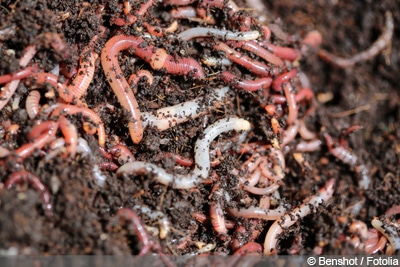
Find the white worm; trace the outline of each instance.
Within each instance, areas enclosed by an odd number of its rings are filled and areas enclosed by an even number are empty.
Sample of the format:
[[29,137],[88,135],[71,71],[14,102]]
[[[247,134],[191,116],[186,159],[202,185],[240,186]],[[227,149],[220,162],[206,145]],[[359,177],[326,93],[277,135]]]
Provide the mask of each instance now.
[[209,147],[211,142],[219,135],[224,132],[227,132],[232,130],[239,131],[246,131],[250,130],[250,123],[244,119],[234,118],[225,118],[216,122],[212,125],[205,129],[203,136],[197,140],[195,147],[195,159],[196,165],[194,170],[190,173],[186,175],[178,174],[169,174],[166,170],[151,163],[138,161],[127,163],[120,167],[117,171],[117,175],[121,175],[125,173],[132,174],[152,174],[157,181],[162,184],[171,186],[176,189],[187,189],[192,188],[208,177],[210,168]]
[[243,41],[254,40],[260,37],[260,33],[258,31],[240,32],[234,32],[226,30],[222,30],[218,29],[202,27],[194,27],[196,28],[191,28],[178,34],[178,38],[188,41],[188,40],[199,37],[219,37],[224,39],[225,40],[232,40]]
[[304,203],[298,207],[288,214],[285,215],[278,220],[275,221],[269,229],[266,236],[264,243],[264,255],[270,255],[276,253],[276,249],[277,239],[278,235],[282,233],[284,229],[289,227],[296,223],[299,218],[303,218],[308,215],[312,213],[320,204],[327,201],[332,197],[334,189],[333,188],[335,180],[334,179],[330,179],[323,188],[320,189],[318,194],[311,197]]
[[142,112],[143,126],[152,126],[156,128],[161,131],[167,130],[172,127],[185,122],[190,119],[194,119],[199,117],[207,113],[219,103],[225,96],[229,89],[229,87],[225,87],[218,89],[214,90],[214,94],[212,94],[212,98],[208,101],[204,101],[204,97],[200,97],[193,100],[189,101],[179,104],[173,106],[162,108],[156,111],[154,116],[153,112]]

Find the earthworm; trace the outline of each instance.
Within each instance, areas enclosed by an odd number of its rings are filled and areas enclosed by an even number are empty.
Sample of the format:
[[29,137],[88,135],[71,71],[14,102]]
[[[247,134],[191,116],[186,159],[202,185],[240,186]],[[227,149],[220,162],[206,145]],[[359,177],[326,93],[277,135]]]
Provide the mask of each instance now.
[[182,6],[188,5],[193,3],[197,0],[162,0],[163,4],[167,5]]
[[238,32],[234,32],[226,30],[222,30],[213,28],[199,27],[194,27],[196,28],[191,28],[182,32],[178,34],[178,38],[187,41],[194,38],[203,37],[218,37],[227,40],[246,41],[253,40],[257,39],[260,35],[261,34],[257,31],[252,31],[244,32],[242,31]]
[[318,137],[316,133],[311,131],[306,127],[306,123],[305,123],[304,119],[300,119],[302,120],[299,120],[299,129],[298,131],[303,140],[312,140]]
[[270,185],[270,186],[262,188],[258,187],[243,185],[243,188],[247,191],[255,195],[260,195],[264,196],[265,195],[269,195],[273,193],[277,190],[279,189],[280,185],[276,183],[274,183]]
[[223,71],[221,74],[221,79],[225,82],[238,89],[239,89],[252,92],[252,91],[256,91],[262,89],[268,89],[270,86],[272,82],[272,78],[268,77],[264,77],[253,80],[246,80],[242,79],[239,77],[228,71]]
[[276,245],[278,240],[278,235],[282,233],[284,229],[289,227],[296,223],[298,219],[303,218],[308,215],[312,213],[316,208],[324,202],[328,201],[332,197],[334,190],[334,186],[335,180],[331,178],[325,185],[324,187],[319,190],[319,193],[313,196],[307,200],[307,202],[294,209],[294,210],[275,221],[269,229],[266,236],[264,243],[264,255],[269,255],[277,253],[276,249]]
[[318,52],[318,56],[325,61],[337,67],[342,68],[346,68],[354,66],[356,63],[374,58],[377,55],[386,47],[391,43],[393,35],[394,29],[394,23],[392,15],[390,11],[387,11],[385,15],[386,19],[385,26],[384,30],[381,36],[373,43],[371,47],[366,50],[359,53],[349,58],[344,58],[338,57],[332,54],[325,50],[321,50]]
[[296,77],[297,73],[297,69],[295,68],[293,68],[293,69],[280,75],[276,77],[272,83],[272,88],[276,91],[281,91],[282,85],[286,83],[290,82],[290,80]]
[[240,131],[246,131],[250,130],[250,123],[244,119],[234,118],[225,118],[219,120],[205,129],[203,136],[196,141],[195,150],[195,169],[190,173],[186,175],[168,173],[163,169],[151,163],[138,161],[128,163],[120,167],[117,172],[119,176],[125,173],[144,174],[152,174],[158,182],[165,185],[169,185],[173,188],[180,189],[187,189],[192,188],[208,177],[208,174],[210,169],[209,146],[212,141],[221,133],[233,130]]
[[227,58],[232,61],[242,66],[247,69],[254,74],[258,76],[267,77],[271,76],[270,75],[270,70],[271,68],[265,64],[258,61],[256,61],[245,55],[243,55],[239,52],[230,47],[226,44],[222,42],[220,42],[214,45],[214,49],[225,52]]
[[10,189],[15,185],[19,183],[25,182],[32,186],[38,191],[41,193],[41,198],[44,205],[44,209],[47,216],[51,217],[53,214],[52,209],[52,205],[50,201],[50,194],[45,185],[41,182],[39,177],[35,175],[30,172],[23,170],[24,171],[20,171],[12,173],[5,182],[3,186],[7,189]]
[[133,210],[126,208],[120,208],[117,213],[119,217],[126,221],[127,221],[133,226],[135,230],[142,247],[138,255],[143,255],[147,254],[150,250],[151,246],[150,238],[146,230],[144,225],[138,215]]
[[104,72],[111,87],[117,97],[123,108],[130,112],[131,116],[128,125],[131,138],[134,143],[138,143],[142,140],[144,130],[140,116],[140,112],[138,104],[131,90],[128,90],[129,86],[126,80],[122,75],[122,71],[118,62],[118,55],[120,51],[125,50],[131,47],[135,48],[135,54],[150,64],[153,69],[159,70],[165,68],[169,74],[186,75],[193,72],[193,77],[200,79],[204,77],[204,73],[198,63],[194,59],[188,58],[182,58],[174,61],[171,55],[168,55],[164,49],[158,49],[154,52],[154,46],[141,47],[146,43],[142,38],[133,36],[119,35],[111,38],[106,44],[101,53],[101,61]]
[[103,170],[107,170],[112,172],[116,171],[119,167],[116,163],[112,162],[102,162],[98,164],[100,169]]
[[132,85],[136,85],[138,82],[142,77],[146,77],[147,79],[147,83],[150,85],[152,85],[154,81],[154,77],[149,71],[145,70],[139,70],[135,73],[131,74],[129,78],[128,77],[128,82],[132,87]]
[[204,56],[201,60],[203,64],[210,66],[228,66],[232,65],[232,61],[226,58],[219,58],[208,56]]
[[111,154],[112,155],[117,158],[118,158],[118,162],[121,164],[125,164],[125,163],[134,161],[135,159],[135,158],[128,148],[125,146],[120,144],[114,146],[109,150]]
[[397,205],[393,206],[386,211],[385,214],[385,215],[390,216],[400,214],[400,205]]
[[322,38],[323,40],[321,33],[315,30],[308,32],[304,39],[301,41],[302,45],[302,47],[301,49],[303,54],[306,54],[308,47],[316,49],[315,48],[319,47],[322,42]]
[[225,220],[223,212],[221,205],[218,201],[214,201],[210,204],[209,211],[211,223],[215,232],[222,238],[227,235],[228,231],[228,230],[225,224]]
[[16,73],[12,74],[7,74],[0,76],[0,84],[8,83],[15,80],[20,80],[25,78],[29,76],[35,71],[39,68],[38,67],[35,63],[35,65],[26,67],[26,68]]
[[74,99],[80,99],[82,95],[86,92],[93,78],[95,69],[95,62],[98,56],[98,54],[94,52],[89,52],[85,50],[81,56],[79,65],[80,66],[77,72],[77,75],[68,87],[69,94],[68,103],[74,102]]
[[346,146],[347,144],[347,139],[346,139],[350,134],[363,128],[363,126],[355,125],[349,127],[340,134],[339,141],[339,145],[342,146]]
[[[11,98],[12,96],[15,92],[19,84],[20,80],[13,80],[5,85],[2,89],[0,93],[0,109],[1,111]],[[35,54],[36,52],[36,47],[32,45],[30,45],[25,49],[25,53],[24,54],[19,60],[19,64],[21,68],[25,68],[31,60]]]
[[194,162],[190,159],[182,156],[178,154],[170,153],[166,153],[165,156],[169,158],[173,158],[174,159],[176,163],[182,166],[189,167],[193,166]]
[[262,252],[262,246],[259,244],[255,242],[249,242],[234,252],[233,256],[243,256],[255,253],[258,254]]
[[147,11],[153,4],[153,0],[148,0],[147,2],[142,4],[142,5],[138,11],[135,11],[135,15],[129,13],[131,10],[131,6],[129,2],[130,1],[124,1],[123,6],[123,10],[125,17],[126,18],[116,18],[111,21],[118,26],[130,25],[134,23],[138,20],[138,17],[140,17],[144,15]]
[[104,146],[105,144],[106,139],[106,135],[103,122],[102,121],[100,117],[94,112],[88,108],[75,106],[74,105],[64,104],[58,104],[57,106],[50,115],[50,116],[54,116],[58,117],[60,115],[64,116],[67,115],[71,115],[79,113],[80,114],[87,117],[93,121],[97,128],[97,132],[100,146]]
[[274,54],[268,51],[257,43],[258,42],[252,41],[241,41],[239,42],[231,42],[227,43],[230,44],[234,46],[234,47],[241,48],[248,51],[253,53],[268,62],[277,66],[281,66],[284,64],[283,60]]
[[177,7],[171,10],[170,13],[170,14],[172,18],[181,19],[185,19],[194,18],[197,16],[195,8],[190,6],[186,6],[182,7]]
[[257,219],[272,220],[276,220],[278,219],[285,214],[285,210],[282,206],[272,210],[270,209],[267,210],[262,208],[256,207],[250,207],[248,208],[229,208],[227,209],[229,213],[233,216],[237,217],[250,218]]
[[398,230],[399,226],[390,222],[390,221],[387,217],[385,223],[383,223],[379,218],[375,218],[371,221],[371,225],[383,235],[390,243],[394,251],[400,249],[400,236],[397,230]]
[[149,126],[156,127],[159,131],[163,131],[182,123],[186,122],[190,119],[195,119],[207,113],[211,110],[219,106],[229,89],[229,87],[225,87],[216,89],[212,92],[208,98],[201,97],[182,103],[172,106],[159,109],[154,112],[142,112],[143,124],[145,126]]
[[294,123],[289,126],[284,132],[284,134],[282,138],[281,147],[284,147],[292,141],[294,140],[298,132],[299,128],[299,124],[298,120],[295,120]]
[[35,83],[35,87],[40,86],[51,85],[57,92],[61,99],[62,99],[66,102],[70,103],[78,99],[74,99],[74,95],[70,92],[68,88],[65,84],[58,82],[58,76],[55,75],[50,73],[37,72],[32,74],[29,79],[33,79]]
[[[271,44],[271,43],[264,41],[265,42],[261,42],[260,44],[265,47],[274,54],[280,58],[284,60],[294,61],[296,60],[300,60],[302,56],[300,51],[297,49],[292,48],[288,47],[283,47]],[[271,26],[271,25],[272,24],[268,25]]]
[[329,134],[325,132],[323,135],[326,141],[326,143],[331,154],[333,155],[344,163],[350,165],[348,166],[354,167],[356,164],[358,159],[356,155],[355,154],[344,147],[340,146],[335,146],[335,144],[332,138]]
[[38,114],[40,110],[40,106],[39,102],[41,97],[40,92],[36,90],[32,90],[29,94],[26,99],[26,105],[25,103],[27,113],[30,119],[34,119]]
[[[262,228],[260,227],[259,226],[260,220],[258,219],[249,219],[248,224],[246,222],[246,225],[241,225],[237,226],[233,235],[233,239],[232,242],[231,247],[233,251],[236,251],[246,245],[243,243],[248,243],[252,242],[256,240],[260,234]],[[263,251],[260,245],[261,250],[259,252]]]
[[295,148],[295,151],[300,152],[312,152],[319,151],[321,147],[322,141],[318,139],[316,139],[309,141],[305,141],[303,140],[298,143]]
[[[192,214],[192,217],[196,219],[199,222],[205,225],[207,225],[211,224],[210,216],[208,216],[204,214],[199,212],[196,212]],[[235,226],[235,222],[231,220],[224,220],[225,222],[225,227],[228,229],[233,229]]]
[[133,210],[137,211],[146,215],[152,220],[157,221],[160,226],[159,235],[161,239],[165,239],[170,231],[171,229],[171,224],[167,216],[163,212],[159,211],[154,211],[149,208],[145,206],[139,205],[134,205]]
[[364,250],[367,255],[371,255],[383,250],[387,244],[387,240],[385,236],[382,235],[374,228],[368,230],[368,238],[365,242],[365,245]]
[[66,152],[67,156],[68,154],[72,157],[76,157],[75,156],[77,150],[78,142],[78,134],[77,129],[74,124],[71,123],[67,118],[63,116],[59,116],[58,119],[60,129],[65,138]]
[[297,120],[298,114],[298,107],[297,103],[295,99],[295,94],[291,91],[294,91],[294,89],[291,83],[287,82],[283,84],[283,89],[285,96],[287,100],[288,108],[288,114],[286,122],[287,122],[287,125],[291,125]]
[[33,142],[26,144],[22,145],[22,146],[15,150],[15,154],[18,156],[19,160],[24,159],[29,156],[37,149],[42,149],[46,144],[52,140],[56,133],[58,128],[58,122],[48,121],[44,121],[39,124],[34,126],[31,131],[27,134],[27,138]]

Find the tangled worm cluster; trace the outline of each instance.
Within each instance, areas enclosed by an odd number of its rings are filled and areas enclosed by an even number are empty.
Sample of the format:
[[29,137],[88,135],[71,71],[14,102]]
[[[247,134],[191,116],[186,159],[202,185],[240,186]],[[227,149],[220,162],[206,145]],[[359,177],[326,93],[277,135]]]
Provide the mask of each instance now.
[[[317,49],[323,38],[317,31],[310,32],[300,41],[289,41],[281,38],[281,29],[262,24],[232,1],[216,0],[160,1],[147,0],[133,6],[131,1],[120,1],[115,9],[108,5],[96,8],[97,19],[102,22],[97,33],[80,52],[79,67],[66,66],[65,61],[71,57],[72,47],[56,32],[40,33],[32,44],[27,46],[19,62],[20,71],[1,76],[0,109],[7,112],[25,108],[31,122],[23,144],[5,146],[7,140],[17,133],[20,126],[11,120],[3,121],[0,145],[0,165],[7,177],[2,176],[3,190],[12,189],[16,184],[27,183],[40,192],[46,217],[52,217],[52,197],[45,183],[24,163],[27,158],[45,156],[39,161],[49,161],[58,155],[73,160],[78,154],[90,158],[94,163],[92,173],[99,186],[105,186],[108,180],[123,176],[136,179],[145,177],[173,189],[208,190],[206,209],[192,213],[198,223],[211,228],[218,241],[226,244],[232,254],[261,253],[265,255],[279,253],[279,234],[329,201],[334,193],[335,177],[328,177],[318,192],[293,209],[284,208],[279,189],[284,190],[286,152],[292,147],[294,152],[308,153],[320,150],[325,142],[331,154],[360,173],[359,187],[366,190],[370,183],[368,170],[346,146],[344,140],[337,144],[326,131],[320,135],[307,129],[305,121],[315,111],[313,91],[299,64],[306,53]],[[166,131],[202,118],[205,129],[198,131],[192,158],[175,153],[164,153],[182,167],[177,171],[163,168],[150,160],[135,160],[138,156],[135,152],[142,143],[147,131]],[[140,256],[151,252],[165,253],[158,242],[150,235],[140,216],[147,216],[158,223],[160,240],[167,239],[172,227],[167,214],[139,205],[120,208],[117,216],[133,225],[141,243]],[[367,228],[354,222],[349,230],[354,246],[363,248],[368,254],[383,250],[388,239],[392,250],[400,249],[397,232],[391,230],[397,223],[374,219],[371,224],[378,230],[368,232]],[[145,107],[137,101],[135,94],[144,88],[154,90],[161,87],[164,80],[168,80],[168,89],[194,90],[205,89],[197,97],[182,103],[157,108]],[[393,31],[392,15],[388,14],[385,32],[373,48],[348,61],[331,56],[325,51],[319,51],[324,60],[335,62],[344,67],[355,64],[357,60],[375,56],[390,41]],[[233,114],[218,112],[232,105],[243,95],[252,97],[264,119],[261,123],[252,118],[241,117],[240,110]],[[119,102],[114,105],[109,103],[93,106],[90,101],[92,81],[97,73],[108,81],[103,86],[112,91]],[[101,113],[102,108],[111,112],[120,111],[120,117],[130,138],[113,136],[113,123],[104,123]],[[59,63],[50,73],[33,61],[38,50],[50,49]],[[137,66],[128,78],[128,70],[120,66],[121,58],[131,58]],[[99,151],[92,151],[83,136],[97,135]],[[181,240],[173,251],[182,251],[196,243],[189,238]],[[236,167],[216,169],[224,164],[224,154],[235,158]],[[30,89],[26,97],[15,96],[16,89],[22,84]],[[160,12],[168,13],[167,19],[155,19],[148,14]],[[197,253],[211,252],[215,247],[214,243],[198,249]],[[77,126],[71,116],[77,114],[84,122]],[[265,131],[264,139],[254,138],[254,132]],[[266,221],[275,221],[265,232]],[[223,179],[236,179],[237,184],[228,183]],[[262,244],[256,243],[266,231]],[[213,142],[219,136],[226,141]],[[352,127],[347,134],[358,129]],[[240,193],[233,196],[234,189]]]

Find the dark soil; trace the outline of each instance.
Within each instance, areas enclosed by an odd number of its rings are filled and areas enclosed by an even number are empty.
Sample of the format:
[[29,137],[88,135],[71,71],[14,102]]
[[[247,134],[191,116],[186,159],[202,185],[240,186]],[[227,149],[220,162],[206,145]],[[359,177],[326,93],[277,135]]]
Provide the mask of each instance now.
[[[162,240],[156,235],[151,238],[162,246],[157,252],[181,255],[198,252],[197,242],[217,245],[212,252],[232,254],[229,241],[220,239],[210,225],[198,222],[191,215],[196,212],[208,214],[212,186],[204,184],[193,190],[177,190],[158,184],[149,176],[117,175],[112,171],[102,171],[107,178],[104,187],[98,186],[92,172],[93,166],[105,160],[98,151],[97,137],[85,133],[80,116],[69,116],[93,151],[93,156],[55,157],[47,162],[39,150],[18,165],[11,157],[0,160],[0,254],[14,253],[23,254],[138,254],[140,247],[135,231],[116,215],[121,207],[130,208],[141,205],[166,214],[173,227],[166,238]],[[316,112],[307,118],[307,126],[315,132],[327,131],[336,141],[342,131],[353,125],[364,127],[349,136],[348,146],[370,172],[371,184],[368,190],[359,190],[357,170],[339,161],[329,153],[322,134],[319,138],[324,142],[319,152],[303,153],[306,162],[301,166],[295,159],[291,150],[286,151],[286,176],[279,191],[288,207],[294,208],[320,189],[329,178],[336,178],[334,197],[314,214],[306,217],[287,230],[281,238],[279,254],[287,254],[295,242],[293,237],[302,236],[298,254],[314,254],[317,246],[322,247],[322,254],[341,254],[364,253],[354,248],[347,240],[349,223],[353,220],[361,220],[369,226],[373,217],[383,215],[388,208],[400,204],[400,94],[398,89],[400,73],[400,30],[396,27],[391,46],[371,60],[358,63],[353,68],[341,69],[332,66],[318,58],[317,51],[312,51],[300,61],[300,69],[307,74],[317,99],[332,95],[329,101],[316,101]],[[99,53],[107,40],[117,33],[136,34],[134,27],[117,27],[109,21],[122,13],[118,1],[92,0],[87,1],[35,0],[5,1],[0,5],[0,76],[19,70],[18,61],[27,45],[38,44],[38,35],[49,32],[58,32],[71,48],[72,54],[69,58],[63,58],[49,48],[40,48],[33,60],[47,73],[59,63],[75,66],[79,64],[79,53],[99,31],[99,24],[107,27],[106,38],[99,38],[94,51]],[[176,168],[175,159],[166,157],[167,151],[193,159],[194,144],[201,135],[204,127],[227,115],[236,115],[247,119],[256,127],[246,142],[266,140],[261,125],[267,121],[266,113],[258,104],[259,95],[232,90],[230,101],[207,116],[193,120],[163,132],[147,128],[140,144],[134,145],[130,139],[123,112],[106,80],[98,60],[95,75],[85,98],[90,109],[105,103],[114,105],[116,110],[98,109],[108,134],[107,148],[112,146],[111,138],[116,135],[127,145],[137,160],[151,162],[171,172],[188,173],[190,168]],[[385,11],[391,11],[396,25],[400,22],[400,2],[391,0],[367,1],[288,1],[265,1],[267,20],[276,23],[286,32],[301,39],[309,30],[318,30],[323,36],[322,48],[342,57],[349,57],[369,47],[381,35],[385,22]],[[160,70],[156,75],[156,86],[148,86],[146,82],[140,82],[136,96],[142,111],[150,111],[206,95],[216,83],[205,86],[188,78],[165,75]],[[21,83],[12,99],[0,112],[0,145],[12,151],[27,142],[25,136],[34,126],[25,110],[25,101],[30,89],[25,83]],[[10,174],[23,169],[37,175],[50,191],[54,216],[46,216],[39,192],[27,184],[6,190],[4,184]],[[228,176],[230,169],[239,165],[249,157],[227,152],[215,170],[221,177],[230,178],[221,185],[227,191],[236,185],[235,177]],[[200,47],[191,47],[160,37],[154,45],[165,48],[170,53],[185,53],[198,60]],[[161,27],[167,27],[171,21],[167,13],[171,8],[160,5],[151,8],[145,19],[150,24],[157,18]],[[138,69],[152,69],[141,61],[135,63],[130,60],[129,53],[123,52],[119,60],[126,77]],[[141,218],[146,225],[158,229],[160,224],[142,213]],[[5,121],[20,125],[17,134],[6,131]],[[217,141],[227,142],[236,136],[232,133],[222,135]],[[361,210],[352,214],[349,210],[360,201],[364,201]],[[238,205],[241,192],[229,192],[234,199],[232,205]],[[225,215],[237,224],[245,224],[246,220]],[[12,109],[12,103],[19,98],[20,102],[18,108]],[[180,27],[197,24],[193,22],[182,21]],[[189,242],[185,248],[179,250],[178,245],[185,241]],[[338,223],[342,216],[348,217],[348,223]],[[219,13],[220,25],[224,25],[224,15]],[[263,245],[264,230],[257,241]],[[261,224],[268,230],[270,222]],[[214,69],[204,69],[209,75]]]

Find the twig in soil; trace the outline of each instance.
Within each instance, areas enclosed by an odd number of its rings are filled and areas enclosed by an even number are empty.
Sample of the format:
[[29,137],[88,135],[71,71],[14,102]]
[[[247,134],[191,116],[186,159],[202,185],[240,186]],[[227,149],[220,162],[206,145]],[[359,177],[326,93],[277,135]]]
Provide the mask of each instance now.
[[387,11],[385,15],[386,17],[386,21],[384,30],[382,34],[373,44],[370,48],[357,54],[352,57],[348,58],[342,58],[334,55],[325,50],[321,50],[318,52],[318,56],[325,61],[337,67],[342,68],[346,68],[354,66],[356,63],[374,58],[377,55],[386,47],[390,45],[392,40],[394,29],[394,23],[391,12]]

